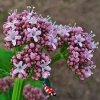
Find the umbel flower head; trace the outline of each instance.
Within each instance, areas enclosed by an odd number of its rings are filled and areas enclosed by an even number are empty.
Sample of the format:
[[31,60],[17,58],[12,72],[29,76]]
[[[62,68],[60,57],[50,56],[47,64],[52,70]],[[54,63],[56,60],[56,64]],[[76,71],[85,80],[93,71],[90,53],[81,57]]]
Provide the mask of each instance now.
[[43,46],[49,51],[54,51],[56,49],[57,43],[57,39],[52,36],[52,34],[50,34],[50,30],[54,29],[53,28],[53,27],[52,23],[48,21],[50,19],[48,18],[44,18],[40,16],[36,15],[38,14],[32,10],[33,11],[27,10],[29,11],[25,10],[22,13],[18,14],[16,13],[18,12],[14,12],[10,14],[10,17],[9,15],[7,21],[3,26],[3,28],[5,36],[6,36],[4,40],[6,41],[5,47],[10,48],[20,45],[33,42],[38,43],[39,43]]
[[46,78],[50,75],[50,71],[51,69],[49,65],[51,61],[50,57],[44,53],[40,51],[40,46],[37,44],[36,46],[34,43],[30,43],[30,44],[25,46],[24,49],[24,51],[23,52],[19,52],[17,55],[13,56],[11,62],[12,60],[12,64],[15,66],[12,68],[11,76],[12,74],[12,77],[27,78],[30,73],[31,73],[32,77],[32,79],[38,80],[40,77],[45,78]]
[[0,92],[6,92],[8,89],[13,87],[14,86],[14,82],[12,78],[8,77],[3,77],[5,78],[1,78],[0,81]]
[[[38,80],[40,77],[45,78],[46,78],[50,75],[50,71],[51,69],[49,65],[51,62],[52,61],[49,56],[45,54],[41,49],[40,51],[40,47],[48,51],[49,52],[54,52],[57,48],[61,48],[64,46],[65,46],[62,55],[63,57],[61,58],[67,59],[67,66],[78,75],[81,80],[83,80],[93,74],[91,70],[95,68],[94,62],[92,61],[93,53],[96,48],[98,48],[98,43],[95,42],[93,38],[95,36],[92,31],[90,33],[84,32],[84,31],[80,26],[62,25],[57,25],[53,24],[50,20],[50,17],[44,18],[42,16],[38,16],[38,14],[32,9],[33,10],[27,9],[29,10],[24,10],[23,12],[19,14],[16,12],[11,13],[10,16],[9,15],[7,21],[3,26],[3,28],[5,36],[6,36],[4,40],[5,40],[6,44],[5,44],[7,48],[11,48],[27,44],[22,52],[19,52],[17,55],[13,56],[11,61],[14,66],[11,73],[12,77],[21,77],[26,78],[30,75],[28,74],[31,73],[32,79]],[[64,45],[67,44],[67,46]]]
[[40,88],[32,87],[31,85],[27,85],[24,87],[23,94],[26,99],[27,100],[47,100],[46,96],[43,94],[42,90],[38,89]]

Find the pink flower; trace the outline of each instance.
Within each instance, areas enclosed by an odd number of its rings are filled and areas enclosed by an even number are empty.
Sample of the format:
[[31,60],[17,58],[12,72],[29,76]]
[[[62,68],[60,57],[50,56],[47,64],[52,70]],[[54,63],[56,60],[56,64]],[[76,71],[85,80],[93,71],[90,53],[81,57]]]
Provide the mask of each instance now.
[[78,43],[81,48],[82,46],[82,42],[86,41],[85,40],[81,35],[82,34],[77,34],[79,35],[75,35],[76,41],[75,39],[75,43]]
[[37,36],[41,34],[41,31],[37,30],[38,29],[34,27],[34,28],[31,29],[29,28],[26,30],[30,33],[26,36],[29,37],[33,37],[34,41],[37,42],[38,40]]
[[14,69],[13,74],[15,74],[20,73],[25,74],[24,68],[25,70],[27,67],[27,65],[25,63],[24,66],[22,61],[20,61],[19,64],[13,63],[15,67],[16,67],[18,68]]
[[56,45],[55,45],[57,42],[57,38],[54,36],[53,35],[49,36],[48,46],[49,45],[53,46],[54,49],[56,49]]
[[16,28],[14,24],[15,23],[9,22],[7,22],[5,28],[10,28],[15,29]]
[[99,42],[95,43],[94,41],[90,43],[91,50],[92,49],[98,48],[98,46]]
[[72,52],[74,57],[77,58],[79,55],[79,53],[74,51]]
[[35,17],[31,17],[29,20],[29,23],[33,25],[33,24],[37,24],[37,19]]
[[14,47],[16,44],[16,40],[17,40],[21,39],[21,36],[18,36],[18,31],[15,31],[11,30],[7,33],[10,34],[3,40],[7,41],[11,41]]
[[69,34],[70,30],[68,29],[66,29],[66,27],[61,25],[59,27],[58,25],[57,33],[62,36],[69,36]]
[[51,69],[49,65],[47,64],[50,64],[50,61],[47,62],[43,61],[43,64],[39,65],[41,66],[43,71],[45,70],[50,71]]
[[42,77],[45,79],[49,77],[50,76],[50,72],[46,71],[42,72]]
[[95,69],[96,66],[92,65],[94,66],[89,66],[85,68],[87,69],[83,71],[84,74],[86,78],[90,77],[93,73],[91,70],[91,69]]
[[90,50],[91,51],[86,50],[85,52],[85,56],[89,61],[93,56],[92,52],[94,51]]

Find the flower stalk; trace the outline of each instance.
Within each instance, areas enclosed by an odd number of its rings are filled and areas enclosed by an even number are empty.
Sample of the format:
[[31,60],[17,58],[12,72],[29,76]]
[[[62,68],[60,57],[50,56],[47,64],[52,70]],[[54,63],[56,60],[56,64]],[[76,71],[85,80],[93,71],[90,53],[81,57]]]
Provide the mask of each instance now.
[[22,94],[24,83],[24,79],[22,78],[16,78],[14,83],[14,87],[12,96],[12,100],[21,100]]
[[63,54],[60,53],[58,54],[53,57],[52,58],[52,62],[49,64],[52,64],[61,59],[65,59],[64,58]]

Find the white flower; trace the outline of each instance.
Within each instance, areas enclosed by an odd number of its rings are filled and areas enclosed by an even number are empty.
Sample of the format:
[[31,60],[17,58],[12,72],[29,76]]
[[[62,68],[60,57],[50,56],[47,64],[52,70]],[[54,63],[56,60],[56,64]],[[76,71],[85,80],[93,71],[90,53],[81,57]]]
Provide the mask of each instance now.
[[49,71],[51,70],[50,66],[47,64],[50,64],[50,61],[47,62],[43,61],[43,64],[39,65],[42,67],[42,71],[46,70]]
[[4,28],[10,28],[11,27],[13,31],[16,27],[15,24],[18,23],[19,23],[19,22],[16,18],[11,21],[13,22],[8,22],[6,23],[6,27]]
[[85,57],[89,60],[93,57],[92,50],[88,51],[87,49],[85,52]]
[[13,73],[15,74],[20,73],[25,74],[25,71],[24,70],[27,66],[25,63],[24,66],[22,61],[20,61],[19,64],[13,63],[16,68],[17,69],[14,69]]
[[44,79],[48,78],[49,75],[50,77],[50,73],[48,71],[44,71],[43,73],[42,71],[42,76]]
[[14,30],[16,28],[14,24],[15,23],[9,22],[7,22],[6,25],[5,29],[6,28],[10,28],[10,27]]
[[49,37],[48,45],[52,45],[55,50],[56,48],[55,42],[56,44],[57,42],[57,38],[55,36],[51,35]]
[[30,24],[37,24],[37,19],[34,17],[32,17],[28,20]]
[[37,42],[38,40],[37,36],[41,34],[41,31],[37,30],[38,29],[34,27],[34,28],[31,29],[29,28],[26,30],[30,33],[26,36],[29,37],[33,37],[34,41]]
[[87,69],[83,72],[86,78],[90,77],[93,73],[91,70],[91,69],[95,69],[96,67],[94,64],[93,66],[89,66],[85,68]]
[[21,36],[18,36],[18,31],[15,31],[12,30],[8,31],[8,33],[9,35],[3,40],[7,41],[11,41],[14,47],[16,44],[16,40],[22,39],[21,38]]
[[69,34],[70,30],[68,28],[67,30],[65,26],[64,28],[61,24],[58,28],[57,34],[58,33],[60,35],[64,35],[69,36]]
[[75,43],[78,43],[81,48],[82,46],[82,42],[86,41],[85,40],[81,35],[80,33],[79,35],[75,35],[76,41],[75,39]]
[[19,23],[20,22],[16,19],[13,19],[12,23],[15,24]]
[[98,48],[98,46],[99,42],[95,43],[94,41],[90,43],[90,47],[93,49]]

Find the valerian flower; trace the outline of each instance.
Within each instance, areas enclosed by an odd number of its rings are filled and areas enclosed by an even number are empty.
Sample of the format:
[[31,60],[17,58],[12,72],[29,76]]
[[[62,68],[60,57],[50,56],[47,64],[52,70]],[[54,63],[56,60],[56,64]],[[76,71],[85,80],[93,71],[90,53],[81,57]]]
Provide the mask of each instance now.
[[37,19],[35,17],[31,17],[29,20],[29,23],[32,24],[37,24]]
[[44,79],[48,78],[49,75],[50,77],[50,72],[46,71],[44,71],[43,73],[42,71],[42,76]]
[[54,46],[53,47],[55,50],[56,48],[57,38],[54,36],[52,34],[49,38],[48,45]]
[[45,70],[50,71],[51,69],[49,65],[50,63],[50,61],[47,62],[43,61],[43,64],[39,65],[41,66],[43,71]]
[[27,67],[27,65],[25,63],[24,66],[22,61],[20,61],[19,64],[13,63],[16,68],[15,70],[14,68],[13,74],[15,74],[20,73],[25,74],[25,71],[24,71]]
[[98,46],[99,42],[95,43],[94,41],[90,43],[90,48],[93,49],[98,48]]
[[26,36],[28,37],[32,37],[36,43],[38,40],[37,36],[41,34],[41,31],[40,30],[36,30],[38,29],[34,27],[34,28],[31,29],[29,28],[26,30],[30,33]]
[[12,27],[10,28],[15,29],[16,28],[14,24],[15,23],[9,22],[7,22],[5,28],[9,28]]
[[83,72],[86,78],[90,77],[93,73],[91,70],[91,69],[95,69],[96,66],[93,65],[91,66],[86,67],[86,71],[85,69]]
[[87,49],[85,52],[85,57],[89,60],[93,57],[92,50],[88,51]]
[[61,25],[59,26],[58,27],[57,33],[62,36],[69,36],[69,34],[70,30],[66,29],[66,27]]
[[79,35],[75,35],[76,41],[75,39],[75,43],[78,43],[81,48],[82,46],[82,42],[86,41],[85,40],[81,35],[82,34],[77,34]]
[[18,31],[9,30],[8,35],[4,40],[7,41],[11,41],[14,47],[16,44],[16,40],[22,39],[21,38],[21,36],[18,36]]

